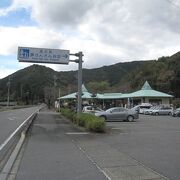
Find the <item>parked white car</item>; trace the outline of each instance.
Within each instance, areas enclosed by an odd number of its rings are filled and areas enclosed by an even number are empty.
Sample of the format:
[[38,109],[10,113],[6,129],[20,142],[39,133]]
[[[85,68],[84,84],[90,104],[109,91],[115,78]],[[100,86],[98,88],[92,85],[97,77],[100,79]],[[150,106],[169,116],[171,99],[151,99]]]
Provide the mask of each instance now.
[[142,114],[145,112],[143,111],[149,109],[153,106],[151,104],[147,103],[143,103],[141,104],[136,106],[131,109],[138,111],[141,115]]
[[85,113],[91,113],[95,114],[95,113],[103,111],[103,110],[97,107],[89,106],[84,106],[82,112]]

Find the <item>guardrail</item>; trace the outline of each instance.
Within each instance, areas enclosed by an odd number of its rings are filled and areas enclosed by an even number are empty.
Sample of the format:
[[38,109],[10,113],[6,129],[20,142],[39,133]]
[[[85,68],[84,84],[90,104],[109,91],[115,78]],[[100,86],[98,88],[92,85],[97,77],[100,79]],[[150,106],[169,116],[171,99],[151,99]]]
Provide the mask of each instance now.
[[[0,180],[6,180],[9,173],[21,147],[24,141],[26,132],[27,130],[38,113],[44,106],[41,106],[38,110],[31,114],[18,128],[5,140],[3,144],[0,145],[0,162],[1,167]],[[10,163],[7,162],[10,161]]]

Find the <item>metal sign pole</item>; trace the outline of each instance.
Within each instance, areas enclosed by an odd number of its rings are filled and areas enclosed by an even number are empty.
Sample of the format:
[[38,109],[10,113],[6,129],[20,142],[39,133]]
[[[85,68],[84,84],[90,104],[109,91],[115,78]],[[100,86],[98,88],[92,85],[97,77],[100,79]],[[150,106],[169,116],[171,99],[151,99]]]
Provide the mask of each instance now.
[[82,110],[82,64],[83,60],[82,62],[83,53],[81,52],[78,53],[79,59],[78,65],[79,63],[78,68],[78,106],[77,111],[79,114]]

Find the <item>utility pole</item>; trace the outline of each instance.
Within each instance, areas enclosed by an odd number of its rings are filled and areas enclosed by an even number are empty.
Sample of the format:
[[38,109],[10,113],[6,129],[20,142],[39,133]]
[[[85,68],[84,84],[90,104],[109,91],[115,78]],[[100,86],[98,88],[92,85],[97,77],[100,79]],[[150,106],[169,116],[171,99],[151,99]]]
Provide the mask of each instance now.
[[60,111],[60,87],[59,90],[59,103],[58,101],[59,105],[59,113]]
[[53,78],[54,78],[54,98],[56,101],[56,93],[57,81],[57,76],[55,74]]
[[21,92],[21,100],[23,103],[23,84],[21,84],[21,90],[20,88]]
[[9,79],[7,84],[8,88],[7,103],[7,107],[9,107],[10,95],[10,82],[11,80],[9,75]]
[[83,60],[82,62],[83,53],[81,52],[78,53],[79,60],[78,65],[79,63],[78,74],[78,111],[76,112],[80,113],[82,110],[82,64]]

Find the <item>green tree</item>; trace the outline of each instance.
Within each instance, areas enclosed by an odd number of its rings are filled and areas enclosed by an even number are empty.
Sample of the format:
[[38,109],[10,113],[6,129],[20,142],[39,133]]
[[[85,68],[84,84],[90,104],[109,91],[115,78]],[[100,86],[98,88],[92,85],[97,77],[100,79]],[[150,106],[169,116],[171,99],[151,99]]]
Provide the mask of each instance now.
[[96,93],[102,93],[106,91],[110,88],[109,83],[106,81],[99,81],[101,82],[91,81],[93,82],[89,82],[87,85],[88,89],[92,90],[91,91],[91,92]]

